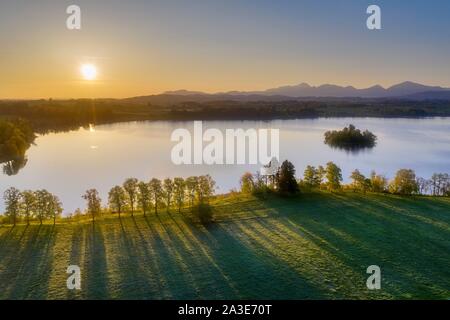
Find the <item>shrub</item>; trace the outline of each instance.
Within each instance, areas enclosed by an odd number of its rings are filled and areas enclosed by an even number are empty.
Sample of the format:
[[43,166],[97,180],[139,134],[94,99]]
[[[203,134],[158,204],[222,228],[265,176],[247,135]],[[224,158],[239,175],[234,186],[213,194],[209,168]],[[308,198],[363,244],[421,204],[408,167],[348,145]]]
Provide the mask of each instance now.
[[193,211],[196,217],[197,217],[201,224],[206,225],[207,225],[211,224],[214,220],[213,212],[211,207],[209,204],[203,203],[199,203],[198,205],[193,208]]

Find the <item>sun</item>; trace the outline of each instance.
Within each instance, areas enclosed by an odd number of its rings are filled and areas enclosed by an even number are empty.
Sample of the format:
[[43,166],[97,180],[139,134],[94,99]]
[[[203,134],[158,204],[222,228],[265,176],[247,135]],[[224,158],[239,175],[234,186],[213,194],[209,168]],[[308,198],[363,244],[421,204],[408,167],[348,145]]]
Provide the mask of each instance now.
[[94,65],[90,64],[83,64],[81,67],[81,73],[84,79],[87,80],[92,81],[90,80],[95,80],[97,75],[97,69]]

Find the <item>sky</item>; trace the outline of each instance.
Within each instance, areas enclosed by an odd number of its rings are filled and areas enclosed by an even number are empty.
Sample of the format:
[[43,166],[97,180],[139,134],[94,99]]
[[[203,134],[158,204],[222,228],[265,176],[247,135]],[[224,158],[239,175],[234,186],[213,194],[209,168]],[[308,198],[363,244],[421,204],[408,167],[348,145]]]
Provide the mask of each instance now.
[[[233,90],[259,90],[304,82],[314,85],[326,84],[351,85],[361,88],[379,84],[386,87],[407,80],[432,85],[450,87],[450,0],[418,1],[313,0],[309,1],[265,0],[163,0],[159,1],[141,0],[118,1],[114,0],[0,0],[0,99],[68,98],[105,97],[118,98],[161,93],[165,91],[183,89],[208,92],[221,92]],[[368,30],[366,26],[366,8],[372,4],[380,5],[382,30]],[[81,30],[67,30],[66,25],[66,9],[71,3],[81,7]],[[87,63],[95,65],[99,74],[94,81],[87,81],[81,76],[80,67]]]

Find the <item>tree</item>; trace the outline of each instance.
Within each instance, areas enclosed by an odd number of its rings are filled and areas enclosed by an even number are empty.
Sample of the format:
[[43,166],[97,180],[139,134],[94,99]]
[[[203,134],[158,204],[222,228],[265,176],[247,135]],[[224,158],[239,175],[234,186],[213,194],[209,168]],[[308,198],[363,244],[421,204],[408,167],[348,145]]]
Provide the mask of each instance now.
[[296,180],[295,175],[296,170],[293,164],[286,159],[282,164],[278,172],[277,177],[277,190],[282,194],[294,194],[299,191],[298,184]]
[[187,196],[189,200],[190,206],[193,206],[195,198],[195,194],[197,186],[197,183],[198,177],[192,176],[190,177],[188,177],[185,181],[186,186]]
[[36,204],[35,205],[35,212],[36,216],[39,220],[40,224],[42,225],[44,219],[48,218],[49,217],[48,212],[49,214],[49,210],[48,210],[52,196],[47,190],[43,189],[35,191]]
[[166,203],[167,212],[168,212],[171,205],[172,198],[174,190],[174,184],[172,180],[168,178],[166,178],[163,183],[163,192],[165,197]]
[[305,168],[303,182],[307,188],[315,188],[320,187],[323,181],[326,172],[322,165],[317,168],[313,166],[309,165]]
[[410,169],[402,169],[398,170],[394,179],[391,183],[389,187],[392,193],[396,193],[405,195],[409,195],[418,192],[418,186],[416,180],[416,176],[414,171]]
[[131,213],[133,217],[135,205],[137,198],[138,192],[137,188],[138,184],[138,180],[135,178],[129,178],[124,182],[123,187],[127,195],[129,206],[130,204]]
[[318,179],[317,180],[316,174],[317,174],[316,170],[314,166],[308,165],[305,170],[304,172],[304,176],[303,181],[306,186],[310,188],[311,188],[315,187]]
[[359,173],[361,172],[357,169],[353,171],[350,177],[353,180],[352,185],[354,191],[363,191],[365,194],[370,185],[370,180],[366,179],[366,178],[363,174]]
[[214,194],[215,186],[215,182],[211,177],[211,176],[207,174],[208,175],[203,175],[198,177],[197,180],[196,192],[199,203],[201,203],[208,202],[210,197]]
[[210,205],[205,203],[200,203],[194,207],[193,210],[194,215],[196,215],[202,225],[206,226],[210,224],[214,221],[214,214],[212,209]]
[[48,216],[51,218],[53,218],[53,223],[55,226],[56,222],[56,219],[61,216],[61,215],[63,211],[62,204],[57,196],[53,195],[50,196],[48,200],[49,200],[47,210],[48,208]]
[[439,182],[439,174],[435,173],[434,173],[431,178],[430,181],[432,191],[432,195],[436,195],[438,194]]
[[388,186],[388,181],[386,177],[382,175],[377,175],[375,171],[372,171],[371,173],[370,184],[372,192],[374,192],[381,193],[386,191]]
[[426,178],[418,177],[417,176],[416,181],[418,189],[418,193],[421,194],[427,194],[430,188],[430,180],[424,179]]
[[340,168],[335,164],[332,162],[328,162],[326,166],[326,170],[327,186],[328,190],[333,191],[342,189],[341,188],[342,176],[342,172]]
[[114,212],[114,211],[118,212],[119,216],[120,217],[124,207],[126,206],[126,195],[124,189],[120,186],[115,186],[109,191],[108,195],[108,199],[109,205],[112,211]]
[[268,192],[269,192],[269,188],[265,180],[265,176],[260,173],[260,171],[257,171],[254,177],[254,190],[253,192],[257,195],[261,197],[265,197]]
[[448,174],[436,173],[434,173],[431,178],[432,194],[435,195],[446,195],[449,193],[450,187],[450,178]]
[[174,177],[174,199],[176,203],[178,209],[178,213],[182,212],[181,211],[181,208],[183,205],[185,197],[185,183],[184,179],[180,177],[176,177],[175,179]]
[[34,192],[30,190],[26,190],[21,193],[21,206],[28,226],[30,223],[30,217],[31,217],[35,214],[36,204],[36,197]]
[[[27,121],[21,119],[13,120],[0,120],[0,163],[7,162],[19,159],[25,159],[25,151],[29,148],[36,137],[30,125]],[[8,174],[9,172],[14,174],[17,173],[13,165],[11,172],[7,167],[4,172]]]
[[138,183],[138,191],[139,189],[138,196],[138,201],[139,205],[143,212],[143,214],[145,217],[150,208],[151,204],[151,195],[150,191],[149,184],[142,181]]
[[441,191],[442,191],[442,195],[450,196],[450,178],[449,174],[445,173],[444,175],[443,173],[443,183]]
[[17,225],[16,224],[17,219],[20,213],[20,206],[21,194],[19,190],[13,187],[9,187],[4,193],[3,197],[5,201],[5,215],[10,218],[13,222],[13,226]]
[[158,179],[154,178],[150,181],[149,185],[150,193],[151,194],[154,205],[155,214],[159,213],[158,212],[158,205],[161,201],[161,198],[163,194],[163,190],[161,181]]
[[324,167],[321,165],[319,165],[316,171],[316,185],[320,187],[323,182],[324,179],[326,175],[326,171]]
[[85,194],[81,197],[87,201],[87,207],[88,211],[92,216],[92,221],[94,224],[95,220],[95,216],[99,215],[101,211],[101,199],[97,190],[95,189],[90,189],[85,192]]
[[240,180],[241,192],[245,194],[249,194],[253,192],[255,188],[255,183],[253,175],[249,172],[247,172],[243,174]]

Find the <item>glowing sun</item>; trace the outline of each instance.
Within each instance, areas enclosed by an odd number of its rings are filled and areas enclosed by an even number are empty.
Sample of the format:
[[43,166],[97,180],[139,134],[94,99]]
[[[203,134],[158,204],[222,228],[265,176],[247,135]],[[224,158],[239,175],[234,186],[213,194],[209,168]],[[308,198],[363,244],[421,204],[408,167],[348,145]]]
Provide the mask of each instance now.
[[81,73],[84,79],[87,80],[95,80],[97,75],[97,69],[94,65],[90,64],[85,64],[81,66]]

